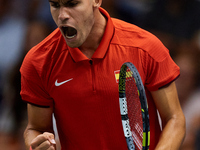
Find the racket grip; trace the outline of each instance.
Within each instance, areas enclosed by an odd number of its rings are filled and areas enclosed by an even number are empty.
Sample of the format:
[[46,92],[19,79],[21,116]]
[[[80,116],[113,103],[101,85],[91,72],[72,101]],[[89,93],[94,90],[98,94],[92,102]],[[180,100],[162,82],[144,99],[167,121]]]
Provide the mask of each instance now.
[[126,137],[126,141],[128,146],[128,150],[135,150],[135,145],[133,141],[133,137],[131,135],[130,137]]
[[31,145],[29,150],[33,150],[32,149]]

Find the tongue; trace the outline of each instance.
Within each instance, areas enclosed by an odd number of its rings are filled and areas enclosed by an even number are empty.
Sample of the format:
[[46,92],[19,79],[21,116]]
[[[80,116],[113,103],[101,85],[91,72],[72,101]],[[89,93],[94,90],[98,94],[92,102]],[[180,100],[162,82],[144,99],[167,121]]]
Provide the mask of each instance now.
[[66,31],[66,35],[69,36],[73,36],[77,34],[77,33],[76,29],[75,29],[71,27],[67,27]]

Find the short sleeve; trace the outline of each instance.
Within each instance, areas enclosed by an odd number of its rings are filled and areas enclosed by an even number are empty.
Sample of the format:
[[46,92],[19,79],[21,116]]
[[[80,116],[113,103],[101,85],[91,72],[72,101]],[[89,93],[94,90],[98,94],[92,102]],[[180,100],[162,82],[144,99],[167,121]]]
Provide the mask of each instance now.
[[143,62],[143,67],[145,71],[146,75],[145,85],[149,91],[155,91],[162,87],[163,87],[172,82],[177,78],[179,77],[180,73],[180,69],[175,63],[171,57],[167,48],[159,42],[157,42],[158,46],[153,46],[155,47],[151,50],[153,51],[144,52],[143,50],[142,54]]
[[168,84],[172,82],[177,78],[178,78],[180,74],[180,70],[179,68],[174,62],[171,58],[172,57],[167,57],[161,62],[154,62],[150,68],[153,68],[150,71],[149,75],[146,81],[146,86],[150,91],[154,91],[159,89],[159,88],[163,87]]
[[44,83],[41,78],[40,71],[36,70],[36,67],[31,63],[31,59],[27,59],[28,56],[26,56],[24,61],[20,69],[21,77],[21,90],[20,95],[21,93],[22,100],[26,101],[26,102],[41,106],[52,106],[53,104],[53,100],[49,95],[45,88]]
[[53,104],[53,100],[51,98],[42,87],[41,85],[36,82],[31,81],[33,80],[27,80],[22,74],[21,79],[21,92],[20,92],[22,99],[23,100],[29,103],[30,103],[41,106],[52,106]]

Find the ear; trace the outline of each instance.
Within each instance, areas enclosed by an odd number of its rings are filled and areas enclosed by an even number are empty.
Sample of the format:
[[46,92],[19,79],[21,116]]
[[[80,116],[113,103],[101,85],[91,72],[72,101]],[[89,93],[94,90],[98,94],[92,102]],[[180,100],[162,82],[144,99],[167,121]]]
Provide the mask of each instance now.
[[100,7],[102,3],[102,0],[93,0],[94,4],[94,7]]

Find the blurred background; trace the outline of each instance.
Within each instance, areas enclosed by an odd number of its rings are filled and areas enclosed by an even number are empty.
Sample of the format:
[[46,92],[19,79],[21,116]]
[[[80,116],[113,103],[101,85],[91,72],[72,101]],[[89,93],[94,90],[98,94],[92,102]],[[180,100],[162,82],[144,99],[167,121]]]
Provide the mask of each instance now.
[[[102,7],[106,9],[112,17],[121,19],[139,26],[142,28],[147,30],[156,35],[164,44],[168,48],[173,59],[180,67],[181,71],[181,75],[176,82],[179,96],[182,108],[186,117],[186,137],[181,150],[200,150],[200,81],[200,0],[103,0]],[[50,13],[48,0],[0,0],[0,150],[25,150],[23,139],[23,132],[27,123],[26,104],[22,101],[19,93],[20,91],[20,76],[19,69],[25,55],[29,50],[43,39],[56,28]]]

